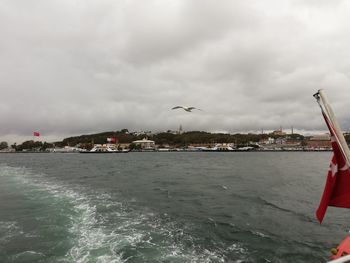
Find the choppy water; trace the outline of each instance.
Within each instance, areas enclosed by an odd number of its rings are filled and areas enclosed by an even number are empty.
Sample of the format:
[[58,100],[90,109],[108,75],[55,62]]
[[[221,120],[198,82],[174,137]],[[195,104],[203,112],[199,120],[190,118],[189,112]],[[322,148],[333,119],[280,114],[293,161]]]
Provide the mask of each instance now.
[[330,208],[322,226],[316,221],[314,213],[322,193],[331,153],[139,153],[92,155],[74,154],[0,154],[0,262],[204,262],[324,262],[329,255],[329,250],[348,234],[350,227],[350,210]]

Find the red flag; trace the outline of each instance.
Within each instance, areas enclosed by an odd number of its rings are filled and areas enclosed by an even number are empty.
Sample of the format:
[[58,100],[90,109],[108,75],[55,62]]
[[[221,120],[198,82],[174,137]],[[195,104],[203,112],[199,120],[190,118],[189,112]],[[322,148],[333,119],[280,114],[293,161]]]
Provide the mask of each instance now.
[[35,131],[33,134],[34,136],[39,137],[40,135],[40,133]]
[[333,151],[333,155],[329,169],[328,173],[325,187],[323,195],[321,199],[320,204],[316,212],[317,218],[321,224],[325,214],[328,206],[341,207],[346,208],[350,208],[350,170],[338,139],[334,128],[325,114],[323,113],[325,120],[331,135],[331,142]]
[[119,140],[115,137],[110,137],[112,138],[107,138],[107,142],[114,143],[115,143]]

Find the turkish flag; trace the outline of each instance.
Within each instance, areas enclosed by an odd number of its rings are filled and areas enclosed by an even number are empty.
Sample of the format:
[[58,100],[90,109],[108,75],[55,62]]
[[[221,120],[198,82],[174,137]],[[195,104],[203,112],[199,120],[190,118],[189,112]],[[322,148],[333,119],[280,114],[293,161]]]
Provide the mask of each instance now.
[[350,208],[350,174],[349,167],[336,135],[335,130],[325,114],[323,114],[331,135],[331,142],[333,151],[333,155],[329,169],[326,182],[325,188],[321,199],[320,204],[316,212],[317,218],[321,224],[325,214],[328,206],[341,207],[346,208]]
[[107,138],[107,142],[113,143],[117,143],[118,139],[115,137],[110,137],[112,138]]
[[33,134],[34,136],[39,137],[40,135],[40,133],[35,131]]

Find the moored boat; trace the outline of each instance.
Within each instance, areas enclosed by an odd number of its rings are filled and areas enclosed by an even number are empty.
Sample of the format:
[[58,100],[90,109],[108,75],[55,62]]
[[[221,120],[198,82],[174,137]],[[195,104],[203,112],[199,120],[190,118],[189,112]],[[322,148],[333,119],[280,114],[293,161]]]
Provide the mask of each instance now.
[[95,144],[93,148],[89,151],[80,151],[80,153],[127,153],[130,151],[128,150],[118,150],[117,146],[114,144]]

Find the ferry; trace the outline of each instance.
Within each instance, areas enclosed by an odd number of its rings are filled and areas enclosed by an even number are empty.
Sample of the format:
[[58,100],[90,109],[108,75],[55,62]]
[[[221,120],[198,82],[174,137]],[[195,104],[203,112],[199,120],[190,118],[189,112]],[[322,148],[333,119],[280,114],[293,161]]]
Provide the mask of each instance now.
[[95,144],[93,148],[89,151],[80,151],[80,153],[126,153],[130,151],[128,150],[118,150],[117,146],[114,144]]
[[228,144],[225,143],[221,144],[217,144],[212,148],[202,148],[201,151],[212,152],[223,152],[234,151],[236,150],[234,145],[232,144]]

